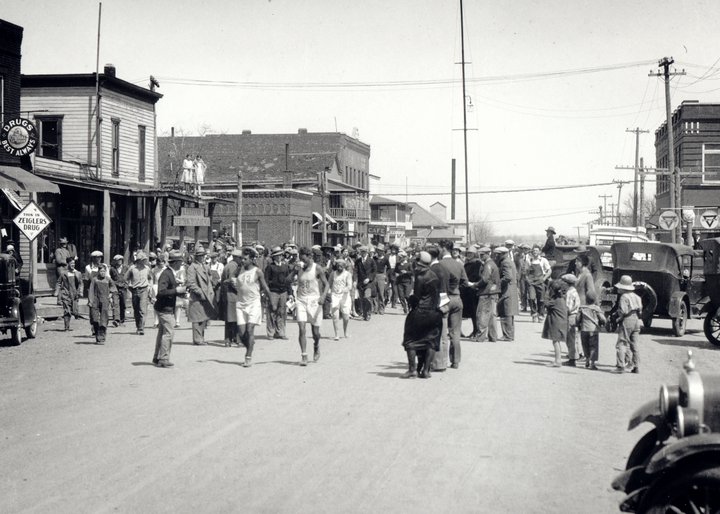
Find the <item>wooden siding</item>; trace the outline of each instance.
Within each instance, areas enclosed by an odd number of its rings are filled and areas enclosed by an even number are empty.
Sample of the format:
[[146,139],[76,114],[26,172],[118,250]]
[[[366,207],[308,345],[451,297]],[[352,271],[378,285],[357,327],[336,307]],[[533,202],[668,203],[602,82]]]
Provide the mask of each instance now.
[[[110,180],[125,185],[134,185],[139,183],[139,155],[138,126],[142,125],[146,127],[145,180],[141,183],[150,186],[155,185],[155,122],[152,105],[111,91],[104,91],[101,104],[103,123],[101,131],[103,180]],[[95,93],[93,88],[24,88],[22,92],[21,110],[32,112],[31,119],[46,116],[62,116],[62,162],[38,158],[51,171],[66,171],[82,178],[85,173],[78,165],[67,166],[68,161],[95,166]],[[119,177],[112,176],[112,118],[120,119],[120,162]]]

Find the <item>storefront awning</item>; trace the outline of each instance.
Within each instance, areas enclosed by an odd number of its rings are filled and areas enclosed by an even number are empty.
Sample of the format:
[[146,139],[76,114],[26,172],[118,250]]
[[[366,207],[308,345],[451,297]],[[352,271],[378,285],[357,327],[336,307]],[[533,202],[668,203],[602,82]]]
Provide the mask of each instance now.
[[15,208],[20,212],[23,208],[23,202],[15,192],[11,190],[6,188],[1,189],[5,196]]
[[18,167],[6,165],[0,165],[0,188],[6,188],[13,191],[42,192],[60,194],[59,186],[49,181],[35,175]]
[[330,223],[337,224],[337,221],[328,214],[326,212],[326,221]]

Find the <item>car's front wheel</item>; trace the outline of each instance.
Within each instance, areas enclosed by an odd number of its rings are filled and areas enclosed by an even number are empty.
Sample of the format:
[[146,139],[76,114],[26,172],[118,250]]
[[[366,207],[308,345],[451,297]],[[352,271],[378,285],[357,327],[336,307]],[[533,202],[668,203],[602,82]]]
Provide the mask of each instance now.
[[715,513],[720,511],[720,468],[699,466],[694,469],[685,470],[681,473],[673,473],[651,486],[643,498],[641,507],[637,512],[653,514],[678,513]]
[[11,340],[11,344],[16,346],[21,344],[22,342],[22,336],[19,329],[15,328],[14,328],[10,330]]
[[673,331],[676,337],[680,337],[684,335],[686,330],[687,320],[688,315],[687,312],[687,307],[685,303],[681,301],[679,308],[677,317],[673,319]]
[[720,313],[716,309],[712,309],[706,316],[703,324],[703,328],[705,335],[709,342],[716,346],[720,346]]
[[25,326],[25,331],[27,338],[34,339],[37,335],[38,323],[36,319],[33,323],[26,327]]

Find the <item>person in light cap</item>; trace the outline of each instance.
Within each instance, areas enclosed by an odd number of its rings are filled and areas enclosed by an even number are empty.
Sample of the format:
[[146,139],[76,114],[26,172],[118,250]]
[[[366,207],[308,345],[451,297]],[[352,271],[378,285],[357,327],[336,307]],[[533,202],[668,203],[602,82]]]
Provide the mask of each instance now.
[[622,275],[619,282],[614,284],[619,296],[617,302],[617,330],[618,336],[616,345],[617,357],[615,372],[620,373],[627,371],[634,373],[639,373],[639,351],[638,347],[640,328],[640,317],[642,313],[642,300],[635,292],[635,286],[630,275]]
[[405,320],[402,344],[407,354],[408,370],[401,378],[410,378],[418,376],[418,370],[421,378],[430,378],[434,353],[440,349],[440,339],[442,327],[442,314],[439,310],[440,298],[439,289],[440,285],[438,277],[430,268],[432,257],[427,251],[421,251],[418,255],[415,267],[415,278],[413,294],[409,298],[410,311]]
[[514,316],[519,315],[519,302],[517,286],[517,273],[515,264],[511,259],[508,249],[504,245],[495,249],[500,276],[500,295],[498,299],[497,310],[503,336],[500,341],[514,341]]
[[477,283],[478,301],[476,313],[477,319],[477,332],[474,340],[478,342],[483,342],[488,341],[492,342],[497,341],[496,315],[498,296],[500,289],[500,274],[497,266],[490,256],[492,251],[490,247],[485,246],[478,249],[482,269]]
[[123,263],[125,258],[121,255],[117,254],[113,258],[110,270],[110,278],[115,284],[116,291],[113,294],[113,324],[116,326],[124,324],[126,311],[126,304],[127,284],[124,277],[127,270]]
[[138,251],[135,256],[135,261],[125,273],[125,281],[131,293],[131,298],[137,335],[144,335],[145,317],[147,313],[147,308],[152,280],[151,270],[147,261],[147,255],[142,251]]
[[412,293],[414,276],[412,263],[410,261],[406,252],[402,250],[398,252],[397,262],[395,267],[396,281],[398,292],[398,300],[405,314],[407,314],[409,310],[408,301]]

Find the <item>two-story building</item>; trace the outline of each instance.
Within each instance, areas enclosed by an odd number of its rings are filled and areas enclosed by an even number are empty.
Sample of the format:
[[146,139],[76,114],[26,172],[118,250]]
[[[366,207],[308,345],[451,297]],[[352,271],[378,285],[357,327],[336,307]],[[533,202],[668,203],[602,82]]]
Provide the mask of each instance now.
[[[299,245],[324,244],[346,244],[358,241],[367,241],[367,232],[370,219],[369,196],[369,145],[342,133],[312,133],[300,128],[296,134],[253,134],[248,130],[235,134],[194,136],[174,135],[158,138],[161,180],[166,187],[177,186],[179,169],[185,157],[200,155],[207,166],[201,194],[228,200],[232,203],[216,205],[210,215],[213,229],[236,234],[238,187],[238,174],[242,174],[242,238],[244,243],[261,242],[271,246],[294,240]],[[323,224],[325,224],[326,241],[323,241]]]
[[406,203],[398,201],[378,195],[373,195],[370,200],[371,218],[369,228],[370,238],[373,243],[379,243],[379,242],[396,244],[402,248],[406,247],[409,243],[408,238],[417,236],[413,229],[410,209]]
[[59,238],[65,237],[76,246],[80,265],[88,262],[92,250],[103,250],[107,263],[114,254],[124,255],[127,263],[133,250],[154,248],[155,239],[162,239],[166,220],[156,224],[156,211],[166,212],[165,205],[169,198],[192,202],[193,196],[159,188],[156,172],[156,103],[162,98],[161,94],[118,78],[113,65],[106,65],[103,73],[35,75],[22,75],[22,109],[36,125],[39,139],[33,165],[36,174],[59,186],[60,195],[38,194],[38,203],[55,223],[43,234],[38,245],[39,271],[44,269],[51,284],[54,276],[53,253]]
[[[677,208],[692,206],[695,214],[692,229],[698,238],[717,237],[720,233],[720,103],[700,103],[696,101],[685,101],[672,113],[672,122],[674,141],[674,156],[675,164],[685,176],[681,177],[681,203]],[[668,169],[668,151],[667,124],[663,123],[655,132],[656,168]],[[662,212],[670,207],[670,180],[668,175],[658,174],[656,182],[656,198],[658,211]],[[669,240],[670,233],[657,225],[657,214],[651,218],[656,224],[649,227],[661,240]]]

